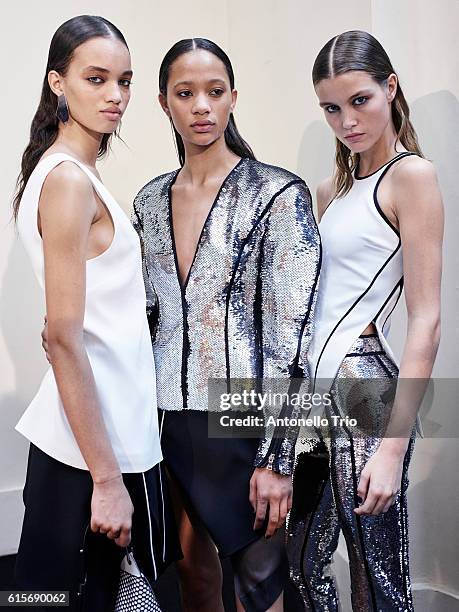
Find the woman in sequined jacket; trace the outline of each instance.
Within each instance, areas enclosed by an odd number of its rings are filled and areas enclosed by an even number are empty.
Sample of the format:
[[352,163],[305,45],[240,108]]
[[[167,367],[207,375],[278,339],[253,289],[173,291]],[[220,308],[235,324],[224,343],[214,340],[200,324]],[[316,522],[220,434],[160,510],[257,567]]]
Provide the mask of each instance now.
[[283,524],[291,503],[291,478],[294,456],[295,436],[281,428],[262,434],[261,439],[208,437],[208,379],[235,379],[290,378],[303,376],[306,370],[304,360],[311,336],[314,304],[320,265],[320,242],[307,186],[302,179],[285,170],[256,161],[251,150],[238,133],[233,115],[237,95],[231,63],[225,53],[211,41],[197,38],[180,41],[166,54],[159,73],[160,102],[173,127],[181,168],[153,179],[139,192],[134,203],[134,222],[143,245],[145,282],[156,367],[162,450],[175,490],[184,559],[178,564],[185,610],[222,611],[220,564],[215,551],[232,561],[240,610],[283,610],[282,593],[288,573],[284,544]]

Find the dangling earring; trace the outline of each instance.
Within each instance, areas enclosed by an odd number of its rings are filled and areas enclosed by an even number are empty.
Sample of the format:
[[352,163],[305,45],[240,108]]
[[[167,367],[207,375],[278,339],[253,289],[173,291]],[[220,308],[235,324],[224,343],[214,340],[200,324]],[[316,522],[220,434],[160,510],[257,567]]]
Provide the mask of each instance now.
[[64,94],[60,94],[57,98],[57,104],[56,115],[57,119],[63,123],[67,123],[69,119],[69,111],[67,102]]

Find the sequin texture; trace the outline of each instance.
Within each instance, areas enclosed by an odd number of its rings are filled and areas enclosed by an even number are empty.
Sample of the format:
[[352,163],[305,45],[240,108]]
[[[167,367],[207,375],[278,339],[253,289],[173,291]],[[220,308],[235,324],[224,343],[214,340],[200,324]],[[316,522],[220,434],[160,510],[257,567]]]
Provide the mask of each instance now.
[[[394,504],[388,511],[377,516],[357,516],[353,511],[358,505],[357,488],[361,471],[381,442],[380,438],[369,436],[353,436],[351,431],[340,428],[330,428],[326,441],[330,455],[330,472],[312,487],[298,475],[294,482],[294,505],[288,527],[288,547],[292,578],[302,594],[306,610],[318,612],[334,612],[338,610],[338,598],[331,569],[331,565],[341,529],[345,537],[348,551],[352,590],[352,606],[355,611],[392,612],[411,612],[413,608],[409,571],[407,509],[408,468],[414,444],[414,432],[404,460],[401,489],[397,495]],[[378,337],[361,337],[356,340],[340,366],[337,377],[348,380],[381,379],[381,386],[371,386],[376,395],[366,403],[370,410],[377,410],[384,398],[384,382],[398,375],[397,367],[385,353]],[[346,392],[351,388],[347,384],[342,387],[335,383],[336,392],[331,410],[336,414],[348,414],[351,408],[348,403],[357,397]],[[308,452],[307,441],[299,439],[297,448],[298,452],[297,465],[300,466],[302,454]],[[311,504],[301,508],[301,500],[308,495],[313,497]]]
[[[144,273],[156,368],[158,406],[165,410],[208,410],[208,379],[288,377],[302,375],[306,369],[303,359],[311,338],[313,314],[320,264],[320,240],[312,209],[309,191],[303,180],[286,170],[249,159],[242,159],[224,181],[204,226],[187,282],[182,288],[177,273],[171,219],[170,193],[178,171],[155,178],[140,191],[134,203],[133,221],[142,241],[144,256]],[[294,442],[291,437],[277,438],[275,432],[261,441],[255,465],[268,465],[280,473],[291,474],[294,458]]]

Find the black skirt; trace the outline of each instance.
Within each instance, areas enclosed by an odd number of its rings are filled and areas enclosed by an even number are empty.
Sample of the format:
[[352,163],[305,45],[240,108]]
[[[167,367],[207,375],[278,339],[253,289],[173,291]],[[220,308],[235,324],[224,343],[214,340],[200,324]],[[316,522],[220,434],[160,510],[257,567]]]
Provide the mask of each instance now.
[[161,425],[161,445],[166,466],[177,483],[182,494],[185,507],[190,505],[211,536],[221,557],[230,556],[260,538],[266,530],[266,525],[254,532],[255,513],[249,501],[249,483],[254,470],[253,464],[260,440],[251,438],[208,438],[208,411],[188,410],[159,410],[159,418]]
[[[26,482],[23,494],[25,513],[16,565],[16,583],[18,588],[28,590],[64,590],[70,592],[71,611],[81,605],[77,593],[86,576],[86,585],[84,591],[84,610],[112,611],[118,586],[120,562],[125,551],[103,534],[95,533],[88,529],[93,486],[90,473],[59,462],[31,444],[29,454]],[[141,569],[153,584],[171,562],[181,557],[175,522],[167,489],[166,477],[162,464],[158,464],[146,472],[123,474],[123,479],[134,506],[132,522],[131,543],[135,557]]]

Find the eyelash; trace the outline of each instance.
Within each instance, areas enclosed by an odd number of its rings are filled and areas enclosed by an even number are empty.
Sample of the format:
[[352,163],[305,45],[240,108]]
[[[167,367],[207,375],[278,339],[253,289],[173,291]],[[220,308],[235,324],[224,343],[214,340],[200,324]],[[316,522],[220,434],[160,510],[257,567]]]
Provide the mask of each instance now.
[[[368,96],[359,96],[353,100],[353,104],[356,106],[361,106],[365,104],[368,100]],[[330,110],[333,109],[339,109],[340,108],[334,105],[330,105],[325,108],[325,109],[328,113],[332,114],[337,112],[337,110]],[[357,104],[354,104],[358,101],[357,100],[362,100],[364,101]]]
[[[182,94],[191,94],[193,93],[189,90],[185,90],[178,92],[178,96],[182,98],[187,98],[191,96]],[[216,88],[216,89],[211,90],[210,94],[215,93],[216,93],[216,97],[220,97],[224,92],[224,90],[220,88]]]
[[[100,77],[96,76],[92,76],[87,79],[89,82],[95,85],[99,85],[103,83],[105,81]],[[118,82],[124,87],[129,87],[132,85],[132,81],[128,79],[123,79]]]

